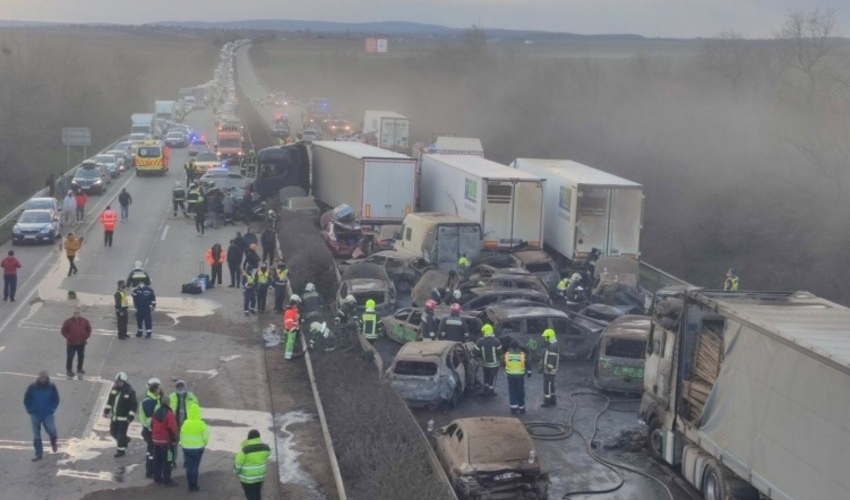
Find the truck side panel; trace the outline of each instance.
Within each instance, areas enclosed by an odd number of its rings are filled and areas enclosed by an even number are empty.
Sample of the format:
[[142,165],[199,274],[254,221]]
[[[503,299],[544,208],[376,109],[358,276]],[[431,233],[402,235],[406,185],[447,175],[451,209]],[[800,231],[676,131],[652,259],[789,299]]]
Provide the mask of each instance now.
[[643,193],[641,188],[611,188],[611,220],[609,231],[610,251],[612,255],[622,255],[636,258],[640,256],[640,237],[643,221]]
[[425,212],[441,212],[454,215],[480,223],[484,223],[481,205],[483,184],[480,179],[467,175],[463,172],[445,165],[431,157],[423,156],[421,163],[420,192],[420,209]]
[[363,207],[363,193],[362,189],[364,181],[363,161],[314,144],[312,148],[313,176],[313,195],[322,202],[331,207],[344,203],[350,205],[360,217]]
[[416,160],[402,161],[371,159],[364,159],[365,178],[363,183],[362,216],[367,219],[402,220],[408,213],[412,212],[415,204],[416,188]]

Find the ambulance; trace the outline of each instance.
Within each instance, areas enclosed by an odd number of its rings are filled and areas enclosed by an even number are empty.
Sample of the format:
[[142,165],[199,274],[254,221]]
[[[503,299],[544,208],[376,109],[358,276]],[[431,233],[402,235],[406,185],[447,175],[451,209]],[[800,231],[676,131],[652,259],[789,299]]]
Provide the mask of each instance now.
[[134,159],[134,163],[137,176],[148,175],[164,175],[168,171],[170,155],[168,148],[164,147],[160,141],[153,140],[143,142],[138,145]]

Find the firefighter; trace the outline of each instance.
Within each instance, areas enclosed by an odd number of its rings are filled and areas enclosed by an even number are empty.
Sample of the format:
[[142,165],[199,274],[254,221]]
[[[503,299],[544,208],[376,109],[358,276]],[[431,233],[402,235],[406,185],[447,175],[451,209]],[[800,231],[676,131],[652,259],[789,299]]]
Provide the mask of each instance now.
[[528,367],[526,361],[527,355],[520,347],[519,343],[515,339],[511,339],[508,350],[504,356],[505,371],[507,378],[511,414],[525,414],[525,377],[531,377],[531,372]]
[[446,318],[439,336],[441,340],[449,340],[459,342],[465,342],[469,340],[469,333],[465,323],[460,316],[461,308],[460,304],[454,303],[451,307],[450,317]]
[[289,300],[289,304],[284,314],[284,328],[286,335],[285,356],[285,360],[289,361],[292,360],[300,323],[300,314],[299,307],[301,303],[301,299],[297,294],[293,294]]
[[151,420],[158,406],[162,396],[161,381],[157,378],[150,378],[147,383],[147,391],[139,405],[139,409],[138,413],[140,422],[143,428],[141,432],[143,438],[147,446],[145,465],[145,478],[153,478],[153,462],[154,446],[151,437]]
[[180,209],[185,218],[188,214],[186,208],[186,189],[182,186],[180,182],[175,182],[175,186],[172,190],[172,198],[173,216],[176,217],[178,212],[178,208]]
[[128,288],[136,288],[138,285],[143,283],[149,287],[151,284],[151,279],[147,272],[143,270],[143,265],[141,261],[135,261],[134,266],[127,278],[126,283]]
[[312,319],[313,316],[319,313],[322,306],[322,302],[314,284],[312,283],[307,283],[305,290],[301,298],[302,300],[302,304],[300,308],[301,316],[306,320]]
[[128,382],[128,375],[124,372],[120,372],[116,375],[114,385],[110,392],[103,412],[103,416],[110,419],[110,435],[117,441],[117,450],[114,456],[116,458],[125,456],[128,443],[127,431],[130,423],[134,420],[138,404],[135,392]]
[[726,274],[726,278],[724,284],[723,291],[739,291],[739,276],[735,275],[731,267]]
[[189,186],[187,194],[187,213],[195,214],[199,206],[203,203],[204,199],[197,184],[193,182]]
[[469,270],[471,264],[465,253],[462,253],[457,262],[457,271],[461,276],[466,277]]
[[271,275],[267,265],[264,261],[260,267],[260,269],[256,272],[257,306],[257,310],[261,313],[265,311],[266,300],[268,289],[271,283]]
[[143,324],[145,329],[144,333],[146,339],[150,339],[152,335],[152,313],[156,305],[156,299],[154,290],[150,287],[145,285],[145,283],[140,283],[132,292],[133,303],[136,310],[137,328],[136,337],[142,337],[143,329]]
[[256,281],[257,277],[253,269],[253,268],[248,267],[242,277],[243,297],[243,303],[244,315],[247,316],[256,312],[257,286]]
[[356,299],[353,295],[349,294],[343,299],[342,305],[337,310],[335,316],[335,322],[340,325],[347,325],[353,317],[356,306]]
[[378,325],[379,319],[375,310],[376,304],[374,300],[368,299],[365,304],[365,310],[362,316],[362,333],[365,339],[373,345],[378,340]]
[[547,343],[544,350],[541,362],[541,370],[543,374],[543,390],[544,398],[543,407],[552,407],[556,406],[555,384],[555,378],[558,370],[560,357],[559,348],[554,330],[550,328],[543,331],[542,336]]
[[436,302],[433,300],[428,300],[425,304],[425,310],[420,321],[420,336],[422,340],[429,341],[437,340],[438,326],[438,322],[434,314],[436,306]]
[[483,371],[484,395],[495,395],[495,381],[503,354],[503,350],[500,342],[494,335],[494,331],[492,325],[488,324],[484,324],[481,329],[482,337],[476,342],[476,346],[474,352],[477,358],[481,360]]
[[279,258],[277,266],[272,277],[272,283],[274,291],[275,305],[274,310],[278,312],[283,312],[284,302],[287,293],[288,283],[288,270],[283,260]]
[[128,328],[128,318],[129,298],[126,289],[125,282],[122,280],[117,282],[117,289],[114,295],[114,304],[117,322],[118,338],[122,340],[128,338],[127,330]]

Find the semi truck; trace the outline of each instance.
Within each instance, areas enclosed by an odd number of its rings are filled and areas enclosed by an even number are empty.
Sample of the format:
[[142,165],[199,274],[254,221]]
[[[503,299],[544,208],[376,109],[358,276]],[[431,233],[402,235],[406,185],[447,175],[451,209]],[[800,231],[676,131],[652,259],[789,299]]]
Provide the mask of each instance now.
[[364,115],[364,120],[362,130],[362,135],[369,137],[374,136],[374,144],[381,148],[406,154],[410,152],[410,121],[408,117],[391,111],[367,110]]
[[637,259],[640,255],[640,239],[643,222],[643,209],[644,197],[642,185],[574,161],[551,159],[518,158],[511,163],[512,167],[546,179],[545,196],[546,218],[544,228],[544,238],[547,248],[553,250],[568,261],[566,265],[584,262],[594,247],[599,250],[601,256],[625,256]]
[[478,222],[443,213],[434,213],[418,212],[410,214],[405,217],[394,244],[395,249],[422,258],[441,271],[447,272],[451,270],[456,270],[459,257],[465,254],[470,261],[477,259],[482,249],[482,239],[481,226]]
[[175,115],[176,105],[175,101],[171,100],[159,100],[155,102],[155,118],[160,119],[164,119],[170,123],[175,121]]
[[256,176],[255,189],[259,196],[263,198],[277,197],[280,190],[286,187],[299,187],[305,194],[310,192],[310,154],[306,144],[300,143],[286,146],[275,146],[262,149],[257,152],[256,163]]
[[647,346],[640,417],[649,426],[651,451],[657,458],[679,469],[684,479],[700,491],[706,500],[833,500],[850,498],[850,474],[846,473],[850,436],[847,420],[850,410],[850,309],[805,292],[727,292],[684,289],[655,302]]
[[422,211],[441,212],[455,215],[481,224],[484,236],[484,247],[488,249],[509,249],[524,243],[541,249],[544,242],[543,230],[544,214],[544,178],[473,155],[449,155],[427,154],[421,156],[420,167],[421,174],[420,207]]
[[144,134],[148,137],[152,137],[153,131],[154,115],[149,113],[135,113],[131,115],[131,125],[130,134]]
[[358,142],[318,141],[312,143],[312,177],[313,197],[329,207],[347,204],[352,208],[363,227],[372,224],[399,223],[415,208],[417,188],[416,160],[407,156]]
[[480,139],[467,137],[443,136],[439,136],[429,149],[429,153],[442,154],[469,154],[484,157],[484,151]]

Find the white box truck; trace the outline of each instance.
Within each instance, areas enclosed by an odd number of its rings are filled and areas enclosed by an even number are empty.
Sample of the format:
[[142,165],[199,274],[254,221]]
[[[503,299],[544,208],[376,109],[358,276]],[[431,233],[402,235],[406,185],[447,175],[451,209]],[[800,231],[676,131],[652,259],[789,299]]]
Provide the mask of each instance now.
[[131,115],[131,125],[130,134],[144,134],[148,137],[152,137],[153,129],[154,115],[149,113],[135,113]]
[[174,121],[175,119],[176,102],[172,100],[159,100],[155,102],[155,118],[160,119],[166,120],[170,123]]
[[576,162],[567,160],[518,158],[510,166],[546,179],[545,188],[545,199],[546,215],[544,237],[547,247],[572,262],[583,262],[594,247],[604,256],[625,256],[638,259],[640,255],[640,239],[643,221],[643,206],[644,198],[642,185]]
[[312,193],[315,198],[330,207],[347,204],[353,208],[361,224],[400,223],[415,207],[417,188],[416,160],[404,155],[358,142],[317,141],[312,143]]
[[480,223],[483,231],[484,247],[488,249],[506,249],[525,243],[537,247],[543,247],[544,180],[535,175],[473,155],[451,155],[425,154],[420,159],[420,207],[423,211],[448,213]]
[[417,212],[406,216],[394,245],[396,250],[422,258],[442,271],[456,270],[459,257],[464,253],[471,262],[479,257],[482,247],[481,227],[478,222],[443,213],[431,213]]
[[406,153],[410,152],[410,121],[408,117],[391,111],[367,110],[364,116],[362,134],[367,136],[374,135],[378,147],[393,151]]
[[689,290],[657,302],[647,343],[640,417],[649,426],[651,451],[656,457],[675,467],[708,500],[834,500],[850,498],[850,476],[847,463],[850,452],[850,358],[850,309],[804,292],[726,292]]
[[436,154],[468,154],[483,157],[484,151],[480,139],[467,137],[439,136],[435,141],[429,152]]

